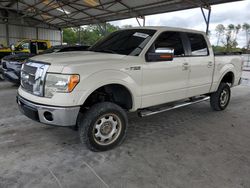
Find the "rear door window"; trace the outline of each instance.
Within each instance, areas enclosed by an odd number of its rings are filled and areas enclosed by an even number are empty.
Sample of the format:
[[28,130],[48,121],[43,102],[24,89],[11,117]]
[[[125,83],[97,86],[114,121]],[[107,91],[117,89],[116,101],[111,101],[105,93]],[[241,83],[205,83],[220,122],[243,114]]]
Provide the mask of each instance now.
[[207,43],[203,35],[201,34],[199,34],[187,33],[188,38],[190,42],[191,54],[189,55],[194,56],[207,56],[209,55],[209,51],[207,45]]

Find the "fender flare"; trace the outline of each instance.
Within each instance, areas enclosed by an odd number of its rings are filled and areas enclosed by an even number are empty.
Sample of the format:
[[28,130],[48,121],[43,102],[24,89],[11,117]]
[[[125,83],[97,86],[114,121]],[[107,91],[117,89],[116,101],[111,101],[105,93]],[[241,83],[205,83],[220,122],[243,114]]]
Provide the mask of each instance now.
[[[85,92],[84,93],[81,97],[79,102],[80,104],[84,104],[84,103],[89,96],[96,90],[101,87],[106,86],[104,85],[116,84],[120,85],[126,88],[129,92],[131,96],[132,102],[132,109],[134,109],[141,105],[141,101],[135,96],[139,96],[140,92],[141,91],[137,88],[140,88],[132,78],[132,77],[127,74],[124,72],[119,71],[115,70],[102,70],[104,71],[97,72],[85,78],[82,82],[84,83],[88,83],[89,84],[87,85],[91,87],[86,87],[88,89],[84,89]],[[116,77],[110,78],[104,80],[104,79],[94,79],[98,77],[101,78],[103,78],[103,75],[112,75],[112,73],[114,73],[121,76]],[[96,80],[101,80],[98,82],[96,82]]]
[[216,87],[216,91],[217,91],[219,86],[226,74],[230,73],[230,71],[233,75],[233,79],[232,84],[233,85],[235,81],[235,73],[233,69],[226,69],[220,77],[219,81]]

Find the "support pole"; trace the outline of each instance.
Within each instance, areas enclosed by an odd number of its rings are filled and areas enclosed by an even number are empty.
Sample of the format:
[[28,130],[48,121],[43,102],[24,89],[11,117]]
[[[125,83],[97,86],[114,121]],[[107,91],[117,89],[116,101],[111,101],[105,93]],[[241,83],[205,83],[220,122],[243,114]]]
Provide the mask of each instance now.
[[60,27],[59,31],[60,29],[60,40],[62,46],[63,44],[63,31]]
[[79,36],[78,37],[78,42],[80,46],[81,42],[81,28],[80,26],[78,31],[80,32],[78,32]]
[[[203,15],[206,25],[206,33],[208,36],[209,32],[210,19],[211,15],[211,6],[206,6],[208,7],[200,7],[201,9],[201,11]],[[207,9],[208,10],[208,14],[206,16],[204,9]]]
[[5,25],[6,37],[6,45],[9,46],[10,45],[10,41],[9,34],[10,36],[9,29],[9,22],[8,17],[9,19],[9,15],[8,11],[4,11],[3,13]]
[[[140,17],[136,17],[136,19],[138,23],[138,24],[140,27],[145,26],[145,16],[138,16]],[[143,24],[142,26],[139,20],[139,19],[142,19],[143,20]]]
[[136,19],[138,23],[138,24],[141,28],[141,23],[139,21],[137,16]]
[[8,48],[10,46],[10,42],[9,33],[9,26],[8,22],[5,24],[6,28],[6,41]]
[[39,30],[36,26],[36,38],[38,41],[39,37]]

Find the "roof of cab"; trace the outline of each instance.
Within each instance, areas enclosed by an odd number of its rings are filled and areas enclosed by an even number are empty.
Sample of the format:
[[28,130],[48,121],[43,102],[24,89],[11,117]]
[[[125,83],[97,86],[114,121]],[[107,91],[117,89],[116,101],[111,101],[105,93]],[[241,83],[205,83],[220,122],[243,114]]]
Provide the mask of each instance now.
[[142,27],[136,27],[126,28],[123,30],[132,29],[148,29],[160,31],[174,31],[183,32],[198,33],[205,35],[206,35],[206,33],[202,31],[190,29],[176,27],[160,26],[144,26]]

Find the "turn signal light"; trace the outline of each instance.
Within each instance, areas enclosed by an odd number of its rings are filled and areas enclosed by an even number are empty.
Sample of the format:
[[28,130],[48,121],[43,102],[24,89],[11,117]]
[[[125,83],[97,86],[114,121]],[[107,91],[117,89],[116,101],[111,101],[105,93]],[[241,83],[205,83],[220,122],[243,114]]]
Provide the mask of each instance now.
[[73,90],[80,81],[80,79],[79,75],[71,75],[70,78],[68,85],[68,92],[74,91]]

